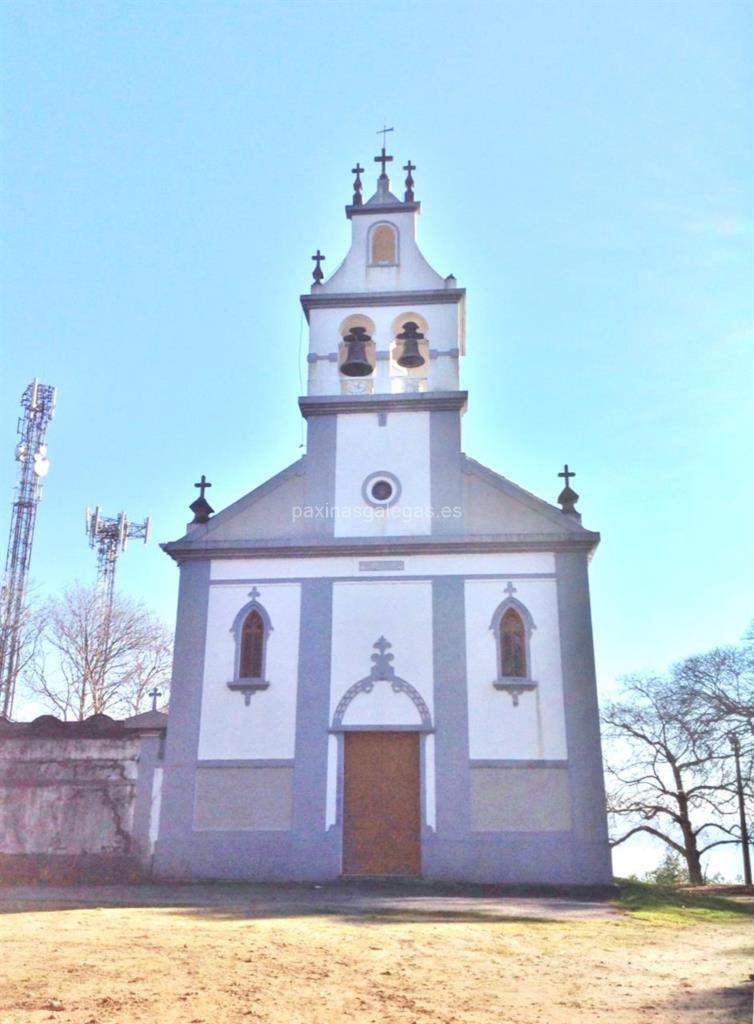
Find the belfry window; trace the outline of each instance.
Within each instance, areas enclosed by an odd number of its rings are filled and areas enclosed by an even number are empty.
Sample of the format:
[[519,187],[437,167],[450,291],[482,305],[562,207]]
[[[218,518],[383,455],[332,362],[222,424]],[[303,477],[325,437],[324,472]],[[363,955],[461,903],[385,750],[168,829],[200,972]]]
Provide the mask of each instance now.
[[499,649],[500,653],[500,678],[527,678],[526,651],[526,629],[520,614],[513,608],[508,608],[499,623],[500,637]]
[[239,673],[239,678],[261,679],[263,673],[264,657],[265,629],[261,614],[254,608],[248,615],[244,621],[241,634]]
[[397,263],[397,232],[390,224],[378,224],[373,229],[370,236],[370,264],[375,265],[393,265]]

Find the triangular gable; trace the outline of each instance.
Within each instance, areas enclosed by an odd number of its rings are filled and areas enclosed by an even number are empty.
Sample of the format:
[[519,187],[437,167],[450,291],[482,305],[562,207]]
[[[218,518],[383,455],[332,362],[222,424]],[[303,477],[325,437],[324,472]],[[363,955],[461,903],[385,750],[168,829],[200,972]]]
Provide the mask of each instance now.
[[193,528],[177,542],[183,547],[201,548],[206,541],[235,541],[255,539],[277,539],[298,537],[302,530],[301,520],[293,521],[292,509],[305,504],[305,459],[301,458],[235,502],[213,516],[207,524]]
[[588,534],[575,517],[567,514],[467,456],[463,456],[463,469],[464,519],[466,533],[474,535],[525,534],[553,533],[553,527],[564,534]]

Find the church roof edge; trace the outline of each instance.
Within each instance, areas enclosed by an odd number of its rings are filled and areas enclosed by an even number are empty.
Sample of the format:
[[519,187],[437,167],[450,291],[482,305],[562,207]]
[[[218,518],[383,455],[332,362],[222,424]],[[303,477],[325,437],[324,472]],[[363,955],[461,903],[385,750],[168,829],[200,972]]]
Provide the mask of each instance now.
[[161,544],[162,549],[176,561],[199,559],[262,558],[302,558],[347,555],[355,556],[433,554],[482,553],[514,551],[577,551],[592,552],[600,540],[600,534],[583,528],[577,533],[563,532],[468,536],[455,538],[368,538],[309,538],[304,542],[285,540],[216,541],[184,538],[178,541]]
[[349,204],[345,207],[346,217],[350,220],[353,216],[368,215],[383,215],[388,212],[399,213],[421,213],[421,203],[417,201],[411,202],[404,202],[391,194],[391,201],[386,203],[374,202],[370,199],[366,204],[360,205]]
[[599,538],[599,534],[595,534],[582,526],[578,520],[566,514],[560,509],[486,466],[463,453],[463,466],[464,472],[475,475],[497,489],[545,516],[556,525],[574,536],[589,535]]
[[468,391],[453,391],[419,392],[396,395],[391,393],[360,395],[343,395],[303,396],[299,397],[299,407],[304,418],[317,415],[330,415],[335,413],[352,412],[374,413],[378,411],[435,410],[450,411],[465,410],[468,399]]
[[393,305],[404,306],[414,306],[418,304],[457,304],[465,301],[466,288],[439,288],[421,290],[405,291],[322,293],[318,292],[300,295],[300,301],[308,322],[311,309],[315,308],[389,306]]

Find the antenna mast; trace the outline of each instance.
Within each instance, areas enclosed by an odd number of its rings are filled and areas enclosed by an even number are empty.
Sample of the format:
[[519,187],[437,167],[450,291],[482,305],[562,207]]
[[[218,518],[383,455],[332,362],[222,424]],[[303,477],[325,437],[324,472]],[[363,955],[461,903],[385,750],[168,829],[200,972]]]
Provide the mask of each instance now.
[[106,604],[106,613],[108,620],[112,610],[117,562],[120,553],[126,550],[128,539],[143,539],[145,544],[149,541],[151,525],[149,516],[141,523],[130,523],[124,511],[115,517],[105,517],[101,515],[100,506],[96,506],[93,512],[87,507],[85,515],[86,532],[88,536],[90,547],[97,550],[97,574],[98,582],[103,588]]
[[16,447],[15,458],[20,464],[19,482],[13,504],[10,530],[2,589],[0,593],[0,712],[8,719],[11,714],[19,665],[24,609],[37,511],[43,488],[42,481],[49,471],[50,465],[47,455],[46,434],[47,427],[55,412],[56,387],[39,383],[36,379],[26,387],[21,399],[23,413],[18,422],[19,440]]

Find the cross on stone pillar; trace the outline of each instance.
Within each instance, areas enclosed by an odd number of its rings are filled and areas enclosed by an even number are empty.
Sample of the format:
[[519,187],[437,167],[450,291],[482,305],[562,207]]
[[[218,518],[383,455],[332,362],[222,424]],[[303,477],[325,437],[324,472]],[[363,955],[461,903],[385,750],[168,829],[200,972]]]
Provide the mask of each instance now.
[[564,513],[570,514],[579,517],[579,513],[576,510],[575,505],[579,498],[578,492],[571,488],[569,482],[576,474],[570,470],[568,464],[564,464],[564,470],[557,475],[565,480],[565,485],[557,499]]
[[316,284],[320,284],[324,277],[324,273],[321,269],[321,262],[325,260],[325,256],[321,254],[319,248],[316,253],[310,258],[317,263],[312,274],[314,280]]
[[414,184],[414,180],[412,176],[412,171],[417,168],[415,164],[414,166],[409,158],[408,163],[403,168],[407,173],[405,184],[404,202],[414,202],[414,193],[413,188]]
[[213,485],[206,480],[206,476],[203,473],[199,482],[193,485],[200,490],[200,495],[189,507],[194,514],[193,524],[202,524],[207,522],[214,510],[205,497],[205,490]]
[[[375,157],[374,161],[382,164],[381,173],[381,177],[387,177],[386,170],[386,164],[393,161],[393,157],[386,154],[387,153],[384,144],[381,150],[381,155]],[[389,131],[393,129],[385,129]]]
[[358,161],[356,167],[351,169],[351,173],[355,174],[356,176],[353,187],[354,191],[353,196],[352,205],[356,206],[360,206],[363,204],[362,191],[362,184],[360,176],[365,170]]
[[156,686],[150,691],[149,690],[148,696],[152,698],[152,711],[157,711],[157,699],[163,694]]
[[203,473],[199,482],[194,484],[196,488],[200,489],[200,498],[204,499],[206,489],[212,486],[212,484],[206,480],[206,477]]

